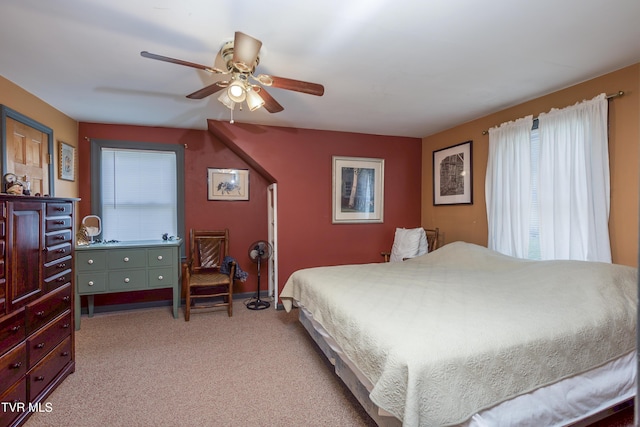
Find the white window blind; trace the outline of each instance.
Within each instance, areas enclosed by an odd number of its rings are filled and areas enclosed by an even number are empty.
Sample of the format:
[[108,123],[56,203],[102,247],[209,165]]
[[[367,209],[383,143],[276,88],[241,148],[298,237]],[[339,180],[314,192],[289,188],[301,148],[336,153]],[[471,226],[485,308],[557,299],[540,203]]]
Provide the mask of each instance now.
[[177,235],[178,223],[177,188],[176,172],[177,164],[175,152],[110,148],[101,148],[101,194],[103,239],[123,241],[138,240],[159,240],[166,232],[171,236]]

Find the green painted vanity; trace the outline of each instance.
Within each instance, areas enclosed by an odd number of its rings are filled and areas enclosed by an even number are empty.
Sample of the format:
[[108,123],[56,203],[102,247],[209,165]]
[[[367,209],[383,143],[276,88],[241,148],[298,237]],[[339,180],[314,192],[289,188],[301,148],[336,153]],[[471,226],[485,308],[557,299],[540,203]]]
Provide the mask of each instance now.
[[75,299],[75,330],[80,329],[80,296],[87,296],[89,318],[94,315],[94,295],[164,288],[173,288],[173,317],[178,319],[178,310],[180,303],[180,259],[179,248],[182,243],[181,239],[169,240],[133,241],[124,242],[94,243],[76,246],[75,270],[76,276]]

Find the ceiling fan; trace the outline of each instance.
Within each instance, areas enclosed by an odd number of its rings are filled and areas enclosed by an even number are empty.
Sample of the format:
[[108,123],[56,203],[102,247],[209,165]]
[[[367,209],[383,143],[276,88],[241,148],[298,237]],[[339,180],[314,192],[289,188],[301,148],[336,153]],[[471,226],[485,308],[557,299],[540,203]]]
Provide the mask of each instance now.
[[217,99],[233,112],[237,103],[242,110],[242,104],[245,100],[249,109],[253,111],[263,106],[269,113],[276,113],[285,109],[267,91],[264,87],[274,87],[319,96],[324,95],[324,87],[319,84],[263,74],[254,74],[255,70],[259,63],[259,53],[262,45],[261,41],[241,32],[235,32],[234,40],[224,44],[216,56],[214,66],[212,67],[142,51],[141,56],[148,58],[186,66],[206,71],[212,74],[228,76],[226,80],[218,81],[188,95],[187,98],[194,99],[202,99],[226,88]]

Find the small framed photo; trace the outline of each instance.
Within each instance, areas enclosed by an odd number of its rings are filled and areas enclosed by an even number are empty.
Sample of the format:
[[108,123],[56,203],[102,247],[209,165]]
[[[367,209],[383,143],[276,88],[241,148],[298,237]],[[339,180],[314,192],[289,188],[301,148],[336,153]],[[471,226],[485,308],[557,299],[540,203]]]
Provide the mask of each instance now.
[[208,168],[208,200],[244,201],[249,200],[249,170],[245,169],[232,169]]
[[333,156],[333,200],[332,204],[333,210],[332,223],[382,223],[384,210],[384,159]]
[[468,204],[473,204],[473,199],[472,146],[472,140],[439,150],[433,152],[433,205],[439,205]]
[[63,180],[74,181],[75,179],[75,147],[72,146],[61,141],[59,141],[59,178]]

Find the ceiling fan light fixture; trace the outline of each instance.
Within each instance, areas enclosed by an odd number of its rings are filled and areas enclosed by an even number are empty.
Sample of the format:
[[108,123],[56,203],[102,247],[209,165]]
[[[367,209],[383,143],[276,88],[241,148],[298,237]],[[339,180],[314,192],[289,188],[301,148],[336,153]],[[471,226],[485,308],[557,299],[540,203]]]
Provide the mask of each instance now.
[[226,91],[222,91],[218,99],[221,103],[231,110],[235,109],[235,102],[229,97],[228,92],[228,91],[224,90]]
[[265,103],[264,99],[250,86],[246,93],[246,101],[250,111],[254,111],[259,108],[263,106]]
[[228,95],[231,100],[237,103],[240,103],[244,101],[246,97],[246,91],[245,82],[238,80],[232,81],[227,90]]

